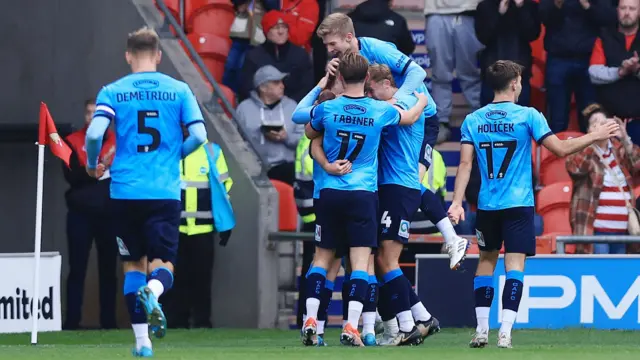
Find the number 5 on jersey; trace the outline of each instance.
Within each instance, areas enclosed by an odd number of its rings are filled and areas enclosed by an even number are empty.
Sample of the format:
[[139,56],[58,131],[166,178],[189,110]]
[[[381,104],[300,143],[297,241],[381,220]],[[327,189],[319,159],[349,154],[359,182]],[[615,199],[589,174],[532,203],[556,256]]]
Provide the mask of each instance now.
[[147,119],[155,119],[159,118],[159,112],[154,110],[143,110],[138,112],[138,120],[137,118],[138,126],[138,134],[145,134],[151,136],[151,143],[147,145],[137,145],[137,152],[149,152],[157,150],[159,148],[161,141],[161,135],[158,129],[150,127],[146,124]]

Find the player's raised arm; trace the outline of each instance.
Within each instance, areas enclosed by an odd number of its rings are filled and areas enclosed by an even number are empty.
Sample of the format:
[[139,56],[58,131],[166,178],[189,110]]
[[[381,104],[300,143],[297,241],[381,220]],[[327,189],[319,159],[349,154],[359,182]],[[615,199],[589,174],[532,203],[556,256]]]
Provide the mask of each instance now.
[[600,140],[604,140],[615,137],[620,128],[618,123],[612,120],[603,124],[599,124],[595,126],[593,131],[579,137],[563,140],[554,135],[549,128],[546,120],[541,113],[534,109],[531,109],[531,127],[532,135],[537,142],[541,144],[555,155],[559,157],[564,157],[577,152],[589,146],[595,142]]
[[319,95],[326,86],[328,78],[328,73],[320,81],[317,86],[312,89],[297,105],[292,116],[292,121],[297,124],[308,124],[311,120],[311,113],[315,105],[314,104]]
[[104,87],[98,94],[96,102],[97,103],[95,112],[89,128],[87,129],[85,143],[86,143],[87,163],[87,169],[92,170],[96,169],[98,163],[98,159],[102,146],[103,137],[105,132],[116,115],[115,111],[111,105],[111,101],[108,89]]
[[203,144],[207,141],[207,133],[202,114],[195,97],[189,87],[185,83],[185,88],[183,91],[183,103],[182,107],[181,120],[188,129],[189,135],[182,145],[182,158],[184,158],[200,147]]
[[402,84],[398,90],[407,94],[411,94],[419,88],[423,84],[427,74],[424,69],[423,69],[409,57],[405,55],[391,44],[380,40],[367,38],[367,41],[372,41],[372,44],[375,43],[375,52],[376,62],[382,64],[388,65],[393,74],[400,75],[403,80]]
[[461,126],[462,140],[461,138],[460,160],[455,179],[454,191],[452,203],[449,209],[448,214],[451,221],[455,226],[460,220],[465,220],[464,210],[462,206],[462,203],[469,180],[475,151],[471,136],[468,131],[469,117],[467,117]]
[[419,119],[422,114],[424,109],[428,103],[428,99],[426,95],[421,93],[414,92],[414,94],[418,99],[417,103],[409,110],[405,111],[399,108],[399,110],[401,117],[399,124],[402,125],[411,125],[415,123]]

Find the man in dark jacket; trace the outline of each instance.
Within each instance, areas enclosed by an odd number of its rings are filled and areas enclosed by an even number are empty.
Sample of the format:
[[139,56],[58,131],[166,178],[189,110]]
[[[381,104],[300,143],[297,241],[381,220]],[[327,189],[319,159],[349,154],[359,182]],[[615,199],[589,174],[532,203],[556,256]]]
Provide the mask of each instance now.
[[[70,157],[69,169],[63,164],[63,171],[70,188],[65,194],[68,209],[67,226],[69,273],[67,281],[67,294],[65,328],[70,330],[77,329],[81,321],[85,279],[90,251],[95,239],[98,258],[100,318],[101,329],[111,329],[116,327],[115,312],[115,303],[117,291],[116,265],[117,251],[115,236],[111,231],[109,203],[110,199],[110,178],[107,171],[99,181],[89,176],[86,171],[87,155],[85,149],[86,131],[96,107],[95,100],[86,100],[85,105],[85,125],[82,129],[71,134],[64,139],[73,151]],[[105,138],[100,156],[100,162],[108,166],[115,155],[115,134],[110,131]]]
[[478,40],[485,45],[485,49],[481,51],[480,60],[482,79],[481,102],[482,106],[492,102],[494,94],[491,88],[484,80],[486,68],[498,60],[512,60],[525,67],[522,76],[522,91],[518,101],[519,105],[528,106],[530,101],[530,85],[529,80],[531,76],[532,59],[530,42],[538,38],[541,30],[541,24],[538,9],[538,4],[532,0],[484,0],[478,5],[475,16],[475,29]]
[[[575,94],[579,114],[588,105],[596,100],[595,91],[589,77],[588,71],[590,56],[597,36],[601,27],[615,26],[617,20],[613,0],[540,0],[540,13],[542,22],[546,29],[544,44],[547,55],[545,82],[549,123],[551,130],[555,133],[564,131],[568,128],[571,96]],[[582,131],[586,132],[586,122],[581,117],[580,126]]]
[[389,42],[394,43],[398,49],[406,55],[412,54],[415,49],[415,44],[408,26],[407,22],[404,17],[391,9],[391,4],[392,0],[368,0],[358,5],[352,12],[347,15],[352,19],[354,26],[356,35],[360,37],[370,37]]
[[289,42],[289,37],[287,21],[287,17],[279,11],[272,10],[266,13],[262,19],[262,25],[266,38],[264,43],[250,50],[246,56],[241,75],[241,85],[239,91],[240,101],[249,98],[251,91],[255,88],[253,82],[254,76],[258,69],[267,65],[274,65],[279,71],[290,75],[284,80],[285,90],[285,95],[298,102],[314,87],[314,74],[310,56],[304,49]]

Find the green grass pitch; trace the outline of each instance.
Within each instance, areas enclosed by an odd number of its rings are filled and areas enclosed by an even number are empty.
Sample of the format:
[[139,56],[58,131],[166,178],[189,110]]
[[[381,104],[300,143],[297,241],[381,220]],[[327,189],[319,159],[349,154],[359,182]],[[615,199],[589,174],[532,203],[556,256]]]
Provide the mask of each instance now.
[[[364,360],[384,359],[391,360],[429,359],[448,360],[487,358],[493,360],[505,359],[514,360],[529,359],[552,360],[578,359],[582,360],[597,359],[613,360],[620,359],[640,359],[638,341],[640,333],[627,331],[601,331],[581,329],[569,330],[559,330],[515,331],[513,339],[514,349],[497,349],[495,345],[497,332],[492,332],[489,347],[482,349],[470,349],[467,345],[471,335],[472,329],[445,329],[418,347],[396,347],[348,348],[338,345],[339,330],[330,330],[326,337],[331,346],[322,348],[303,347],[299,340],[299,333],[291,330],[236,330],[217,329],[213,330],[170,330],[164,339],[154,341],[154,359],[204,359],[315,360],[331,360],[335,359]],[[0,335],[0,359],[23,360],[31,359],[44,360],[54,359],[75,360],[132,358],[130,351],[133,340],[131,331],[120,330],[116,331],[99,331],[40,333],[38,346],[29,345],[29,334]]]

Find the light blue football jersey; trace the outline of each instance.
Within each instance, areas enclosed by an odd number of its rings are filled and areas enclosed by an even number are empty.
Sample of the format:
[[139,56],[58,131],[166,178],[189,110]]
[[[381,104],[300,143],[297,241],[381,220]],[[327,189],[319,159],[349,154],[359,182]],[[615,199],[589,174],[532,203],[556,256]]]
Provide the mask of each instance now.
[[[393,184],[415,189],[420,189],[419,172],[419,163],[420,151],[424,134],[424,126],[425,118],[423,112],[417,122],[409,126],[394,126],[385,128],[382,135],[379,153],[379,184]],[[395,105],[404,110],[408,110],[416,104],[418,100],[414,95],[402,94],[396,93],[397,100]]]
[[378,152],[381,134],[385,127],[399,124],[400,118],[400,113],[392,104],[366,97],[355,98],[344,95],[338,98],[321,103],[312,110],[311,126],[317,131],[324,131],[323,148],[329,161],[333,162],[340,159],[348,159],[352,164],[352,173],[340,176],[326,174],[323,179],[323,188],[328,188],[347,191],[360,190],[376,192],[378,187]]
[[478,202],[478,208],[482,210],[498,210],[516,207],[534,206],[534,196],[532,182],[532,173],[531,138],[539,143],[552,133],[544,116],[537,110],[533,108],[520,106],[511,102],[500,102],[490,104],[468,115],[461,126],[461,144],[473,144],[475,151],[481,176],[481,186]]
[[141,72],[128,75],[102,88],[97,97],[95,116],[104,116],[115,122],[116,144],[116,152],[111,169],[111,197],[115,199],[124,199],[145,200],[149,199],[168,200],[180,200],[180,171],[181,149],[184,138],[181,124],[189,125],[204,121],[196,99],[187,84],[159,72]]
[[[411,58],[399,51],[393,43],[383,41],[378,39],[366,37],[358,37],[360,54],[364,57],[372,64],[387,65],[391,71],[397,86],[400,87],[404,82],[407,69],[412,62]],[[424,110],[425,119],[437,114],[437,106],[423,82],[415,91],[426,94],[428,98],[428,103]]]

